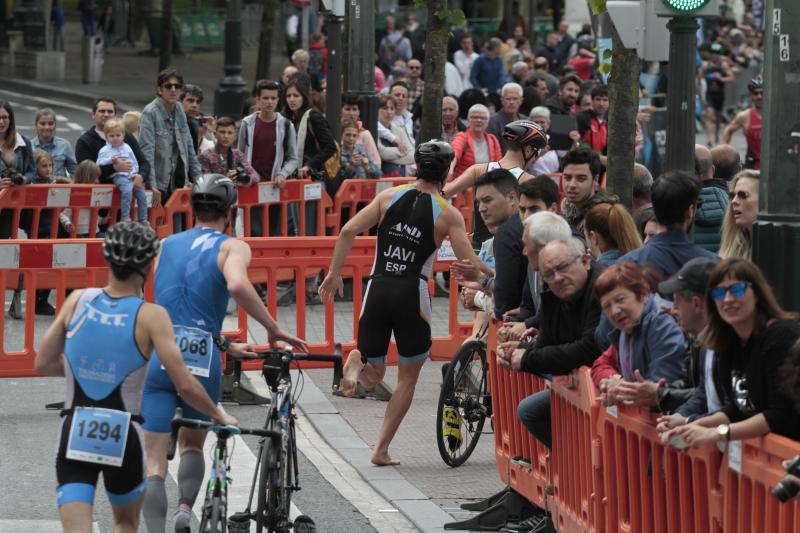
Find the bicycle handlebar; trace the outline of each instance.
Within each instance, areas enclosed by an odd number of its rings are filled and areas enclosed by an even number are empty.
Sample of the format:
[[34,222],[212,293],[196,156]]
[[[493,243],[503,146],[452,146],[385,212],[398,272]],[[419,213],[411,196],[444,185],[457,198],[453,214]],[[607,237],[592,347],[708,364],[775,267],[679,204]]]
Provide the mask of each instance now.
[[177,434],[180,427],[185,427],[193,429],[207,429],[216,433],[225,433],[229,436],[234,435],[254,435],[264,437],[280,437],[280,433],[272,430],[268,430],[260,428],[248,428],[230,425],[219,425],[209,421],[182,418],[182,409],[177,407],[175,415],[171,422],[171,434],[170,445],[167,456],[169,461],[173,459],[176,451],[177,439]]
[[295,353],[289,350],[273,349],[266,350],[257,352],[257,357],[252,359],[266,359],[272,357],[283,357],[288,356],[293,361],[306,361],[319,362],[340,363],[342,359],[341,354],[317,354]]

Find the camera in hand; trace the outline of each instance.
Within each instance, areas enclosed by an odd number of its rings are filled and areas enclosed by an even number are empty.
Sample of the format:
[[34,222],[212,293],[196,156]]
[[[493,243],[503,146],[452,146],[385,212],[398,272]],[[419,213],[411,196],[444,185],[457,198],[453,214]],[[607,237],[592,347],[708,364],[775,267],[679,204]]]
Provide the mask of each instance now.
[[[773,487],[772,492],[781,502],[785,502],[795,497],[800,489],[798,485],[784,478]],[[800,455],[796,455],[792,460],[786,469],[786,473],[800,478]]]
[[243,165],[239,165],[235,167],[236,175],[236,181],[242,184],[246,184],[250,182],[250,178],[247,171]]
[[24,176],[15,169],[4,166],[0,171],[0,179],[7,178],[11,179],[14,186],[20,186],[24,184],[25,180]]

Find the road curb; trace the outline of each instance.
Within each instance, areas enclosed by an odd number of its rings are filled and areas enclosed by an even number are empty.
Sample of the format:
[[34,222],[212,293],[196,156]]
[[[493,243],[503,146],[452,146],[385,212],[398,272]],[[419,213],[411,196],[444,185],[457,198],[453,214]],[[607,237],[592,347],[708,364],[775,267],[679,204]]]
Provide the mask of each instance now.
[[376,467],[370,463],[371,448],[356,432],[311,379],[306,378],[298,406],[302,413],[324,440],[346,460],[372,488],[399,510],[420,531],[426,533],[444,533],[443,524],[457,520],[442,509],[406,479],[395,466]]
[[[61,87],[53,86],[52,82],[46,83],[17,78],[3,78],[3,88],[8,90],[50,98],[56,98],[80,105],[84,105],[91,109],[99,95]],[[125,112],[138,109],[138,107],[133,105],[121,102],[115,99],[117,106],[117,114],[121,116]]]

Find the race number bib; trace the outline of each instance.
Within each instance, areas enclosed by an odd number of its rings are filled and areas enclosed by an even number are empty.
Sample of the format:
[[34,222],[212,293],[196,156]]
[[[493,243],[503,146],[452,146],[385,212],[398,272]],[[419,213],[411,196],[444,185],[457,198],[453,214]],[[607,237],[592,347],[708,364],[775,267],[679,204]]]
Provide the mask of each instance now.
[[207,331],[197,328],[186,326],[178,326],[174,326],[175,337],[175,341],[182,353],[185,364],[191,374],[201,377],[209,377],[213,353],[213,344],[212,335]]
[[118,467],[122,465],[126,446],[131,414],[126,412],[102,408],[90,408],[76,407],[74,410],[66,454],[66,458],[74,460]]

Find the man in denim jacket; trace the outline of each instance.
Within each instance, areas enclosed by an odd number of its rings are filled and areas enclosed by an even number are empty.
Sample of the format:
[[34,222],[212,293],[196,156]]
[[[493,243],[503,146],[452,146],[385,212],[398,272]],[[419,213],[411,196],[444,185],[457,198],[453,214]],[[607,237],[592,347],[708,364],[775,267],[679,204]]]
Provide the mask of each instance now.
[[150,166],[149,174],[146,178],[146,182],[155,184],[156,188],[153,192],[153,207],[166,202],[174,190],[190,184],[201,174],[201,168],[193,147],[193,143],[186,116],[181,105],[177,105],[183,85],[183,77],[176,69],[168,68],[160,72],[157,81],[157,97],[144,108],[139,124],[139,144]]

